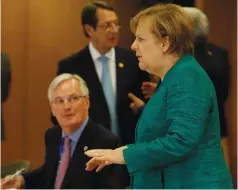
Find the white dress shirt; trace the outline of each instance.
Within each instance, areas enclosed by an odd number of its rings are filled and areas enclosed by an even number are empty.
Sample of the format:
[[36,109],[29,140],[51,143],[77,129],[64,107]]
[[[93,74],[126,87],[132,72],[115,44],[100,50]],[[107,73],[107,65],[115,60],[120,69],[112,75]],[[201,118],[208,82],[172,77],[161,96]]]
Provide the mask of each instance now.
[[[116,97],[116,65],[115,52],[115,48],[111,48],[106,54],[104,54],[108,59],[109,72],[110,72],[114,94]],[[102,56],[98,51],[93,45],[91,41],[89,44],[89,50],[93,60],[97,75],[100,81],[101,83],[102,81],[102,64],[99,60],[99,57]]]

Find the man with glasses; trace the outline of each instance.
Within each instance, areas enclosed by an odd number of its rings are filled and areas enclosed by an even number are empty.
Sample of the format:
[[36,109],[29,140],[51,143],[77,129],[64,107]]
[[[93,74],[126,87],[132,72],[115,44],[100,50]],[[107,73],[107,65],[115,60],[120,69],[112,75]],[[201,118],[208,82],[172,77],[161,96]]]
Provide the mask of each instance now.
[[5,184],[2,188],[16,188],[16,189],[24,187],[28,189],[96,189],[120,189],[125,187],[125,170],[120,166],[115,165],[106,169],[104,173],[91,172],[85,171],[85,166],[89,159],[83,152],[89,149],[110,149],[118,147],[118,137],[100,125],[93,122],[88,115],[88,110],[90,106],[89,91],[83,79],[77,75],[67,74],[61,74],[52,81],[48,89],[48,97],[53,115],[58,119],[59,126],[48,129],[45,135],[46,152],[44,164],[40,168],[16,177]]
[[112,131],[116,135],[120,136],[123,144],[126,144],[134,142],[134,135],[137,119],[135,114],[131,111],[129,106],[130,102],[128,95],[130,91],[142,99],[141,86],[142,82],[148,80],[148,75],[139,69],[138,65],[138,61],[135,55],[132,51],[117,47],[120,26],[118,18],[113,8],[109,6],[104,2],[98,1],[88,3],[84,6],[81,17],[83,29],[86,36],[89,40],[89,44],[79,52],[69,57],[62,60],[59,65],[57,74],[68,73],[72,73],[79,74],[86,82],[90,90],[90,96],[91,106],[89,112],[90,117],[96,122],[101,124]]

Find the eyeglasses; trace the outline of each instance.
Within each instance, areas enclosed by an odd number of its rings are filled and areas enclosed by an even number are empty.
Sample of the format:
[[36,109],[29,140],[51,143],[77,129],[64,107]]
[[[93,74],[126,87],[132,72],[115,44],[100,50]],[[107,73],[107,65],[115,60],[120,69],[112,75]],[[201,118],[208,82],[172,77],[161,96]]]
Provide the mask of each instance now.
[[53,100],[52,103],[53,103],[58,106],[62,105],[66,102],[71,103],[69,104],[73,104],[77,102],[81,99],[87,97],[85,96],[80,96],[76,95],[78,96],[74,95],[76,96],[72,96],[65,98],[58,97]]
[[116,29],[120,29],[121,27],[121,25],[117,22],[119,21],[112,21],[114,22],[109,22],[102,24],[98,24],[97,27],[99,27],[103,29],[104,30],[108,30],[113,28],[116,27]]

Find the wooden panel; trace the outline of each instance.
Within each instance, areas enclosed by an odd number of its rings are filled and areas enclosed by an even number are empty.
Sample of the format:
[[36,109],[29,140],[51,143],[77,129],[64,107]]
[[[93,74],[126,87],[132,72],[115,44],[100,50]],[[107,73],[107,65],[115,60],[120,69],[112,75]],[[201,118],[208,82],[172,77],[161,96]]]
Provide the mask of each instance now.
[[27,22],[28,4],[28,0],[2,0],[2,13],[2,21],[1,25],[2,31],[1,35],[2,41],[2,47],[1,51],[5,52],[9,55],[11,63],[12,75],[12,85],[10,91],[10,97],[4,105],[3,109],[3,113],[5,121],[5,140],[1,142],[1,148],[2,158],[1,163],[5,163],[19,159],[24,158],[24,147],[23,149],[25,127],[24,122],[25,113],[26,93],[26,81],[25,75],[26,71],[25,64],[27,60]]
[[139,8],[137,0],[132,0],[128,1],[124,0],[118,1],[119,0],[115,0],[111,2],[111,3],[115,9],[118,15],[120,23],[121,23],[122,27],[120,31],[120,38],[119,45],[122,47],[130,49],[132,44],[134,40],[134,36],[131,31],[130,28],[130,22],[131,18],[137,14],[141,9],[142,8]]
[[237,0],[230,0],[229,3],[222,0],[211,0],[209,1],[204,1],[204,10],[208,17],[210,21],[210,33],[209,37],[210,41],[222,47],[227,49],[229,52],[230,65],[231,73],[230,80],[231,78],[230,85],[230,91],[228,99],[226,105],[226,113],[228,125],[228,139],[229,143],[230,159],[231,171],[235,187],[237,187],[237,46],[236,48],[237,42]]
[[196,7],[201,10],[204,11],[204,0],[195,0],[195,7]]
[[27,158],[32,161],[33,169],[42,163],[44,155],[44,133],[47,128],[51,127],[50,116],[50,110],[47,98],[47,90],[49,84],[56,74],[57,66],[59,60],[77,51],[86,45],[87,39],[84,35],[81,26],[81,12],[83,4],[87,2],[86,0],[52,0],[42,1],[30,0],[29,9],[29,36],[28,34],[29,46],[27,72],[28,93],[27,96],[28,101],[27,104],[27,114],[28,116],[26,136],[28,144],[27,145]]

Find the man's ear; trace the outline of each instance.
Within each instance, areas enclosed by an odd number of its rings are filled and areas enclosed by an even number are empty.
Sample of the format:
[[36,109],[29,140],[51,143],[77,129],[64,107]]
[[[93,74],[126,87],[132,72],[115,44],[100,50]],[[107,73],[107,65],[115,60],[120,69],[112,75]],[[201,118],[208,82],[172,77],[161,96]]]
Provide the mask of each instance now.
[[85,98],[88,109],[90,108],[90,97],[88,96]]
[[162,49],[163,53],[167,52],[168,51],[170,47],[170,44],[169,37],[167,36],[163,38],[162,43]]
[[92,35],[92,31],[93,33],[94,29],[91,25],[85,24],[84,26],[85,30],[89,37],[93,36]]
[[51,110],[53,116],[55,116],[54,112],[54,108],[53,105],[54,107],[53,103],[50,102],[50,106]]

